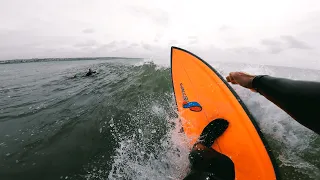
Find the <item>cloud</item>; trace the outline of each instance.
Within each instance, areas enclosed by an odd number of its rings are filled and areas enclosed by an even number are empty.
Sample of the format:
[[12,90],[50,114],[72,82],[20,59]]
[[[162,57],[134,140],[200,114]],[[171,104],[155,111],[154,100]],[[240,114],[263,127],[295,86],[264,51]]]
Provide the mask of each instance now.
[[97,46],[92,47],[89,51],[85,52],[87,53],[87,56],[109,56],[110,53],[114,51],[116,51],[119,46],[120,43],[121,45],[121,42],[117,41],[110,41],[112,42],[97,45]]
[[312,48],[304,42],[299,40],[292,36],[288,36],[280,36],[279,40],[274,38],[270,39],[264,39],[259,42],[268,49],[267,50],[267,51],[273,54],[277,54],[289,49],[296,49],[307,50]]
[[219,31],[223,31],[221,32],[226,31],[227,31],[233,28],[231,28],[231,27],[226,25],[222,25],[219,29]]
[[82,32],[86,34],[91,34],[95,32],[96,31],[92,28],[86,28],[88,29],[84,29]]
[[313,49],[304,42],[299,40],[298,40],[292,36],[281,36],[281,39],[285,41],[287,44],[289,48],[304,49]]
[[128,46],[131,47],[136,47],[140,45],[137,43],[132,43]]
[[128,44],[129,43],[125,40],[121,40],[123,41],[119,41],[118,43],[120,46],[124,46]]
[[160,41],[159,40],[163,37],[163,34],[161,33],[157,33],[154,39],[154,43],[155,41],[156,43]]
[[191,40],[197,39],[197,36],[188,36],[188,39]]
[[145,43],[141,43],[141,46],[146,50],[152,50],[152,46],[149,44]]
[[271,52],[273,54],[277,54],[285,50],[285,48],[276,46],[270,46],[269,48],[269,52]]
[[152,8],[147,8],[136,6],[130,6],[128,8],[131,13],[137,17],[141,18],[145,18],[149,19],[153,22],[159,25],[166,26],[167,26],[169,22],[169,18],[168,13],[160,9]]
[[87,41],[82,43],[76,44],[75,48],[76,47],[80,47],[81,49],[85,55],[86,56],[126,56],[125,51],[121,51],[121,50],[126,49],[131,49],[139,46],[138,44],[134,43],[128,44],[128,42],[124,40],[120,41],[112,41],[108,43],[104,43],[102,44],[93,40],[89,40]]
[[189,45],[198,43],[198,37],[196,36],[189,36],[188,38],[189,42]]
[[99,43],[95,40],[88,40],[83,42],[82,42],[72,45],[75,47],[81,47],[79,48],[87,47],[85,48],[90,47],[95,47],[99,46]]
[[232,48],[227,50],[238,53],[250,54],[254,54],[261,53],[261,50],[258,49],[253,47],[240,47],[236,48]]
[[112,41],[112,42],[105,44],[104,44],[99,48],[104,48],[102,49],[109,48],[113,48],[117,47],[118,43],[117,41]]
[[261,41],[262,46],[263,45],[270,46],[281,46],[282,43],[280,41],[272,39],[264,39],[262,40]]
[[178,43],[178,41],[176,40],[170,40],[168,44],[170,46],[179,44]]
[[265,50],[254,47],[241,47],[231,48],[227,48],[228,51],[237,53],[246,54],[258,54],[258,53],[262,54],[266,53],[277,54],[281,53],[287,50],[297,49],[306,50],[313,49],[304,42],[299,40],[292,36],[281,36],[278,38],[273,38],[263,39],[259,42],[264,48]]

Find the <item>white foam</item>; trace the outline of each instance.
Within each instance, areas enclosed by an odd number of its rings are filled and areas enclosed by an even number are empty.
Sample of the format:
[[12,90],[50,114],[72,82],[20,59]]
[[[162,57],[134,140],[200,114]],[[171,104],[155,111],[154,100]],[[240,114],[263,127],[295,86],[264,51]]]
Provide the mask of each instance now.
[[[189,148],[186,142],[184,133],[179,132],[181,128],[177,123],[173,128],[169,130],[168,134],[160,140],[158,147],[152,147],[156,150],[153,152],[148,152],[146,145],[142,142],[138,141],[136,137],[132,136],[128,139],[119,142],[120,147],[116,150],[116,154],[114,158],[114,163],[112,164],[112,168],[108,176],[108,179],[140,179],[138,180],[151,179],[157,180],[164,179],[181,179],[185,176],[188,171],[189,162],[188,159]],[[172,119],[171,122],[177,122],[177,119]]]

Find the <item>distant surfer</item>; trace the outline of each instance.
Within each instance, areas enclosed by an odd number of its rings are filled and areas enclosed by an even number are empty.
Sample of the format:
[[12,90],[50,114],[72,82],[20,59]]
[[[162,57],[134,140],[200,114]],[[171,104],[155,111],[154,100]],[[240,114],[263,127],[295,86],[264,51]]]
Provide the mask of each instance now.
[[86,76],[90,76],[94,74],[95,72],[96,74],[96,71],[92,71],[92,69],[90,68],[86,75]]
[[301,124],[306,127],[313,131],[319,135],[320,133],[320,123],[318,122],[320,97],[320,82],[305,81],[297,80],[289,80],[291,79],[273,77],[266,75],[260,75],[256,76],[241,72],[231,72],[226,78],[228,82],[230,82],[233,84],[238,84],[243,87],[247,88],[259,93],[275,104],[287,113],[293,118]]

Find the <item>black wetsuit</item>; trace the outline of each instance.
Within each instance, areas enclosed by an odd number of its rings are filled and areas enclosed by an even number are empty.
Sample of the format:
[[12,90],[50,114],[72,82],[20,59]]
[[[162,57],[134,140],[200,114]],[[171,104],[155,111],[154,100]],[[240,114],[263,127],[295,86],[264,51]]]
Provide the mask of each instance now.
[[86,76],[90,76],[94,73],[96,73],[96,71],[90,71],[88,72],[87,72]]
[[86,76],[88,76],[92,75],[92,72],[87,72]]
[[[253,88],[258,92],[274,103],[290,115],[300,123],[318,134],[320,133],[320,123],[317,123],[319,108],[318,108],[320,101],[320,82],[302,81],[293,80],[262,75],[263,76],[256,76],[252,83]],[[202,143],[206,148],[202,149],[193,148],[190,153],[189,158],[191,165],[191,171],[184,180],[234,180],[235,176],[234,165],[230,158],[218,152],[211,148],[213,141],[204,140]],[[211,126],[213,120],[203,131],[201,137],[204,134],[217,136],[213,140],[219,137],[213,133],[217,130]]]
[[234,164],[230,158],[225,155],[224,155],[209,147],[206,148],[202,150],[198,150],[196,149],[191,151],[189,158],[191,165],[191,170],[192,170],[184,180],[233,180],[235,179],[235,175]]
[[287,113],[293,118],[301,124],[315,132],[315,133],[320,134],[319,111],[320,113],[320,82],[305,81],[293,80],[282,78],[277,78],[265,75],[260,76],[256,76],[254,79],[252,84],[254,89],[261,94],[278,106]]

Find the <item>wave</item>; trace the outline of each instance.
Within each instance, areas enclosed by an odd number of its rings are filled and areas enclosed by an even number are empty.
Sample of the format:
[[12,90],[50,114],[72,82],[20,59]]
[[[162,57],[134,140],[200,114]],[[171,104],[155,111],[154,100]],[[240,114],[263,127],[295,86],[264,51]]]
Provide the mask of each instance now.
[[[182,132],[178,119],[171,84],[170,69],[150,62],[139,63],[125,59],[112,61],[101,61],[92,64],[88,63],[82,64],[76,61],[70,61],[64,72],[60,70],[67,65],[61,62],[56,62],[57,69],[46,76],[33,75],[28,77],[33,82],[32,86],[28,81],[20,83],[13,81],[11,86],[16,90],[10,90],[10,84],[1,91],[0,102],[7,102],[0,105],[0,152],[4,157],[0,172],[0,177],[7,179],[18,179],[13,175],[26,175],[26,179],[153,179],[182,179],[188,171],[188,161],[187,156],[190,148],[188,140]],[[237,86],[232,86],[243,100],[258,122],[276,156],[283,179],[318,179],[319,175],[319,137],[296,122],[274,105],[258,94],[246,90]],[[262,66],[215,63],[213,65],[224,77],[231,71],[240,70],[255,74],[267,74],[285,77],[318,80],[320,76],[318,71]],[[94,69],[99,73],[91,77],[81,76],[89,68]],[[43,75],[49,73],[42,63],[34,63]],[[27,76],[21,72],[21,77]]]

